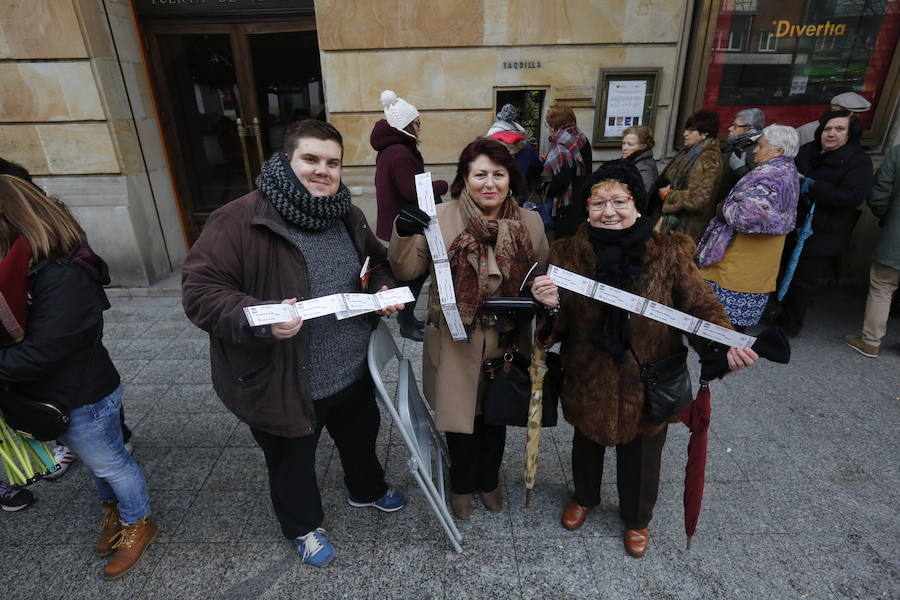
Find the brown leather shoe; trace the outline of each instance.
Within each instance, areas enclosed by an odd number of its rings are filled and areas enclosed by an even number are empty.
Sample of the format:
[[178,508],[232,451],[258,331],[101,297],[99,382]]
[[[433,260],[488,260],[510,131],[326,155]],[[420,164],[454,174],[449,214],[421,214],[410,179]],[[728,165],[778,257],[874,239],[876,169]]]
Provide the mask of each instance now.
[[503,496],[501,488],[499,486],[490,492],[479,492],[479,496],[484,507],[490,512],[495,512],[493,513],[501,512],[503,508]]
[[567,529],[573,531],[577,530],[583,525],[587,515],[593,508],[583,506],[574,501],[570,501],[565,505],[560,521],[562,526]]
[[130,524],[121,523],[121,529],[113,538],[112,545],[115,553],[104,568],[103,575],[106,580],[118,579],[128,573],[139,561],[147,548],[155,538],[158,532],[158,527],[149,514],[138,521]]
[[470,517],[473,509],[473,494],[458,494],[451,492],[450,495],[450,503],[452,512],[457,519],[466,520]]
[[634,530],[629,529],[625,531],[624,540],[627,553],[634,557],[643,557],[647,552],[649,541],[649,528]]
[[96,553],[102,557],[109,555],[113,550],[112,544],[113,544],[112,538],[121,530],[120,517],[117,507],[117,502],[114,501],[110,502],[103,502],[102,504],[104,515],[100,527],[100,536],[96,546]]

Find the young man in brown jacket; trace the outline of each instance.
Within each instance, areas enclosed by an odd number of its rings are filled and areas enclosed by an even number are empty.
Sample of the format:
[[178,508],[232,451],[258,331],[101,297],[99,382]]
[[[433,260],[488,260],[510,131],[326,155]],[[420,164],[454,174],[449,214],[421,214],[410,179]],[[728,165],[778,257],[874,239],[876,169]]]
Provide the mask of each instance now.
[[[350,505],[392,512],[402,508],[407,500],[402,492],[388,488],[374,447],[381,419],[366,363],[367,342],[378,318],[374,315],[338,320],[331,314],[305,323],[300,319],[268,326],[250,327],[242,308],[272,302],[292,303],[336,293],[367,291],[360,277],[361,265],[369,259],[368,292],[394,286],[384,248],[371,232],[361,211],[351,204],[350,192],[340,181],[343,148],[341,134],[328,123],[306,119],[292,125],[285,134],[285,151],[274,154],[264,165],[256,182],[259,189],[214,211],[182,267],[182,289],[184,310],[193,323],[209,333],[213,386],[225,405],[248,426],[266,458],[272,502],[284,536],[294,542],[303,562],[323,567],[336,556],[322,529],[323,511],[315,470],[316,445],[322,428],[327,427],[340,454]],[[397,304],[379,314],[391,314],[403,306]]]

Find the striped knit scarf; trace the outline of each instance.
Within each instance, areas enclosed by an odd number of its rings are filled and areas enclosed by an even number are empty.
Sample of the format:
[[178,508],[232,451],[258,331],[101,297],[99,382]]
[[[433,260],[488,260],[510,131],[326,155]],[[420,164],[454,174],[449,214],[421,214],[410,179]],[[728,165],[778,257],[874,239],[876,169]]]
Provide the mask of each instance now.
[[[575,169],[575,178],[585,175],[588,168],[585,164],[580,150],[588,141],[584,135],[575,125],[555,131],[549,139],[551,145],[544,163],[544,175],[556,175],[562,168],[574,165]],[[555,207],[564,207],[571,205],[572,191],[571,184],[556,200]]]

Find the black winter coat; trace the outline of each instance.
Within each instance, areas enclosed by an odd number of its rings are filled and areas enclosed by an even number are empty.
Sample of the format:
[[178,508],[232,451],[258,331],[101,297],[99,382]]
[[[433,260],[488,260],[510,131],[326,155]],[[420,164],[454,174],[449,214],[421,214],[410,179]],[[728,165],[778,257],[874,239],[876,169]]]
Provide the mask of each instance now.
[[50,401],[71,410],[99,401],[114,391],[121,380],[102,342],[103,321],[102,312],[111,306],[101,285],[109,284],[108,269],[105,263],[85,246],[69,259],[44,260],[33,266],[29,273],[30,290],[33,302],[29,308],[24,341],[0,349],[0,383],[32,399]]
[[817,203],[813,219],[813,235],[806,240],[802,255],[809,257],[827,257],[840,255],[846,251],[859,212],[856,208],[868,198],[874,177],[871,158],[855,144],[851,142],[831,152],[821,153],[817,142],[810,142],[801,147],[795,161],[798,172],[814,180],[808,191],[800,196],[797,219],[798,227],[805,221],[812,201]]

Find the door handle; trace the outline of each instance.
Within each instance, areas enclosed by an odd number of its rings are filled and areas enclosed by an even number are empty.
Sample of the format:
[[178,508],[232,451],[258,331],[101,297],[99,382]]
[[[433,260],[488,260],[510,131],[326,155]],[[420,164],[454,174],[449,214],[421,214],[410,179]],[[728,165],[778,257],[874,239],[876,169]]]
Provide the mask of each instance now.
[[237,118],[236,121],[237,133],[239,138],[244,166],[245,174],[247,180],[248,192],[253,192],[253,182],[249,158],[247,151],[246,137],[251,134],[249,132],[250,127],[243,125],[241,118]]
[[264,164],[265,160],[262,142],[261,139],[261,126],[258,118],[253,116],[253,122],[250,127],[251,133],[256,139],[256,143],[260,165]]

